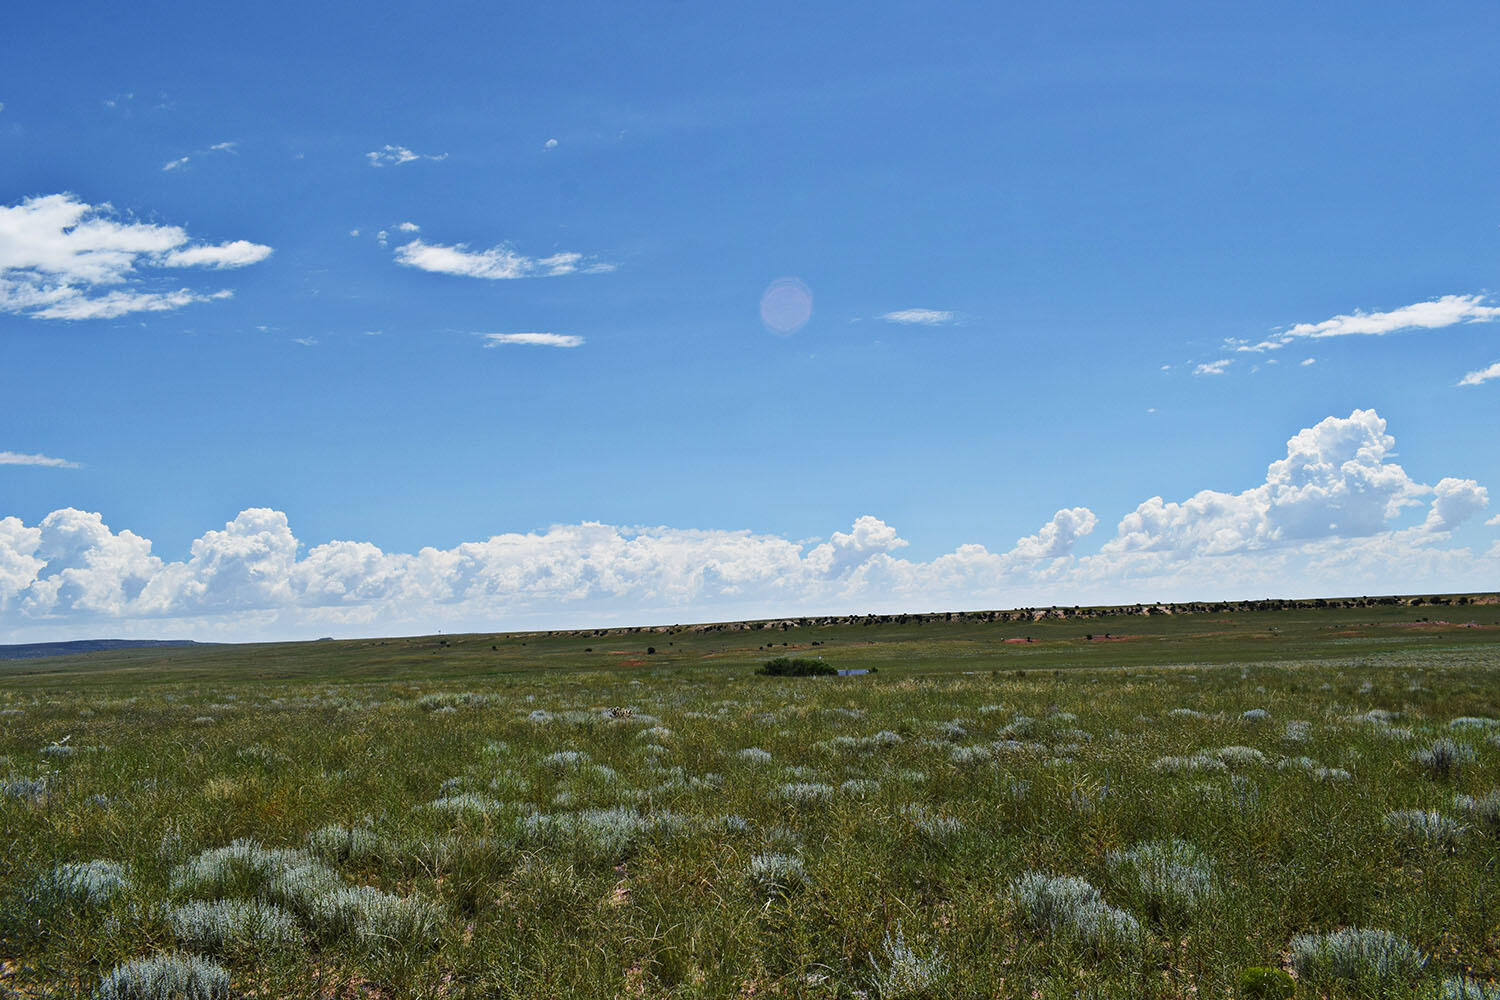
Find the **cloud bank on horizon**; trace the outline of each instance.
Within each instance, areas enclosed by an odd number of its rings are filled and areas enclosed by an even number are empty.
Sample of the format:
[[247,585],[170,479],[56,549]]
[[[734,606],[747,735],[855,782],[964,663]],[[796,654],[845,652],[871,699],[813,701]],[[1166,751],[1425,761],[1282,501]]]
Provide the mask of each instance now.
[[1037,531],[999,553],[971,543],[927,561],[900,558],[908,541],[873,514],[815,544],[744,530],[627,527],[588,522],[407,553],[387,553],[369,542],[333,541],[304,549],[282,511],[255,507],[193,541],[188,559],[172,563],[153,555],[150,540],[107,525],[102,514],[65,507],[28,526],[16,517],[0,518],[0,625],[18,639],[68,635],[104,628],[124,634],[178,634],[237,639],[336,632],[346,634],[699,620],[826,613],[1254,597],[1270,595],[1384,593],[1411,588],[1457,590],[1490,587],[1500,568],[1500,541],[1483,553],[1453,543],[1453,534],[1489,506],[1488,489],[1472,480],[1446,477],[1431,485],[1414,480],[1394,459],[1395,440],[1375,410],[1355,410],[1348,418],[1330,417],[1291,436],[1284,457],[1270,464],[1263,481],[1237,493],[1203,490],[1180,502],[1151,497],[1126,514],[1095,553],[1077,552],[1100,520],[1087,506],[1060,509]]

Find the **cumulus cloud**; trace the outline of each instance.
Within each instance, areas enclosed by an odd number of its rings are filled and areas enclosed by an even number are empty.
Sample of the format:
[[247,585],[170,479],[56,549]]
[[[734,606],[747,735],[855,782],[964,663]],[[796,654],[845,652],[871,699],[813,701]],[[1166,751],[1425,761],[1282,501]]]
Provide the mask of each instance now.
[[1021,559],[1034,560],[1059,558],[1070,554],[1078,540],[1091,533],[1097,524],[1097,516],[1088,507],[1076,507],[1059,510],[1037,534],[1024,537],[1018,540],[1013,550],[1014,554]]
[[1277,350],[1300,339],[1318,339],[1354,335],[1380,335],[1411,330],[1443,328],[1459,324],[1487,322],[1500,320],[1500,307],[1487,305],[1488,296],[1480,294],[1470,295],[1449,295],[1383,312],[1357,311],[1314,323],[1299,323],[1279,331],[1259,342],[1229,341],[1228,345],[1241,352],[1261,352]]
[[27,466],[58,468],[79,468],[78,464],[64,459],[49,456],[42,454],[29,454],[10,451],[0,451],[0,465]]
[[[1374,410],[1357,410],[1298,431],[1258,484],[1238,492],[1202,491],[1182,501],[1150,498],[1121,519],[1114,533],[1091,555],[1076,551],[1099,521],[1088,507],[1065,507],[1002,553],[972,542],[925,561],[900,557],[908,544],[895,527],[870,514],[821,541],[801,542],[752,531],[619,526],[589,522],[404,553],[390,553],[367,541],[337,540],[307,547],[296,538],[284,512],[252,508],[194,541],[186,560],[163,561],[146,538],[108,526],[100,514],[67,508],[29,525],[14,517],[0,518],[0,630],[53,637],[107,628],[120,634],[159,634],[168,628],[224,638],[325,634],[329,631],[491,629],[522,621],[554,626],[628,622],[719,620],[735,617],[963,608],[1484,589],[1500,574],[1500,544],[1481,554],[1453,543],[1454,533],[1488,505],[1487,489],[1473,480],[1445,477],[1432,486],[1416,481],[1394,459],[1395,440]],[[1425,508],[1425,518],[1403,528],[1408,511]]]
[[[564,252],[534,259],[521,254],[504,244],[486,250],[470,251],[467,244],[444,245],[427,243],[419,238],[396,248],[394,255],[397,263],[429,272],[497,280],[567,275],[578,271],[585,262],[584,254],[574,252]],[[584,266],[585,272],[607,269],[608,265]]]
[[564,348],[574,348],[582,345],[585,341],[582,336],[537,332],[528,333],[491,333],[483,335],[486,347],[494,347],[504,345],[525,345]]
[[553,138],[549,138],[544,144],[544,149],[549,150],[557,148],[559,144],[557,139]]
[[1458,386],[1476,386],[1493,379],[1500,379],[1500,362],[1496,362],[1486,368],[1473,371],[1468,373],[1458,382]]
[[265,260],[272,248],[242,240],[217,245],[193,243],[182,227],[120,220],[110,204],[90,205],[67,193],[29,198],[14,206],[0,206],[0,311],[47,319],[112,318],[130,313],[172,310],[192,303],[230,297],[230,291],[200,292],[186,288],[164,289],[150,287],[159,282],[143,269],[195,267],[234,268]]
[[410,221],[399,223],[396,228],[404,232],[416,232],[420,230],[420,226]]
[[887,322],[905,325],[924,325],[931,326],[952,324],[956,319],[956,312],[923,308],[910,308],[882,314],[879,318]]
[[99,514],[68,508],[53,512],[42,519],[35,534],[26,539],[29,550],[15,553],[12,560],[31,558],[39,563],[36,574],[19,597],[19,607],[24,614],[47,616],[60,614],[117,615],[127,612],[164,568],[162,562],[150,553],[151,543],[127,530],[117,534],[110,531]]
[[1387,460],[1395,447],[1384,420],[1373,410],[1355,410],[1349,418],[1330,417],[1290,438],[1286,457],[1270,464],[1264,483],[1238,494],[1204,490],[1182,502],[1168,502],[1157,496],[1146,501],[1120,521],[1116,536],[1102,548],[1107,556],[1155,551],[1176,560],[1268,549],[1314,538],[1367,536],[1379,531],[1431,489],[1412,480],[1401,466]]
[[1194,370],[1194,374],[1198,376],[1223,374],[1232,363],[1232,359],[1222,359],[1217,361],[1197,364]]
[[396,145],[386,144],[382,149],[365,153],[366,157],[371,166],[379,167],[393,165],[401,165],[421,160],[440,161],[447,159],[447,153],[433,155],[417,153],[406,147]]
[[1428,516],[1423,526],[1424,530],[1434,533],[1448,533],[1460,526],[1488,506],[1489,501],[1487,489],[1471,479],[1460,479],[1448,477],[1439,481],[1433,489],[1434,497],[1431,503]]
[[825,577],[837,576],[867,561],[873,555],[882,555],[910,544],[900,537],[895,529],[873,516],[866,515],[857,519],[850,533],[834,532],[829,541],[814,548],[809,555],[808,561],[818,575]]

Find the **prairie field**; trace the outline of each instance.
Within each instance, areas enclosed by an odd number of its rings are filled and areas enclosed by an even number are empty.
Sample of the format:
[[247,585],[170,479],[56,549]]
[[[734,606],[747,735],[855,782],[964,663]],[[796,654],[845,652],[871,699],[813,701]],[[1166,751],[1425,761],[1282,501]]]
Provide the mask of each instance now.
[[[1500,964],[1500,604],[1433,610],[1408,606],[1102,616],[1086,620],[841,622],[755,629],[540,633],[128,651],[0,663],[0,997],[1018,997],[1027,998],[1348,997],[1497,998]],[[777,655],[819,657],[860,677],[759,677],[756,666]]]

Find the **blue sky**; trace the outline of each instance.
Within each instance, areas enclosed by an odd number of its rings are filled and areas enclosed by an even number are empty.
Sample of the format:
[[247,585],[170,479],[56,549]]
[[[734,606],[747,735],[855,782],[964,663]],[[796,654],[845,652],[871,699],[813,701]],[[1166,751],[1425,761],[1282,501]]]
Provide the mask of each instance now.
[[0,117],[0,641],[110,634],[264,638],[1048,603],[1476,589],[1500,586],[1500,526],[1488,492],[1500,479],[1500,281],[1500,10],[1487,2],[1426,7],[1262,5],[1238,13],[1185,4],[1076,5],[1016,12],[985,5],[551,5],[544,9],[444,4],[399,9],[272,3],[242,10],[200,5],[26,7],[9,15]]

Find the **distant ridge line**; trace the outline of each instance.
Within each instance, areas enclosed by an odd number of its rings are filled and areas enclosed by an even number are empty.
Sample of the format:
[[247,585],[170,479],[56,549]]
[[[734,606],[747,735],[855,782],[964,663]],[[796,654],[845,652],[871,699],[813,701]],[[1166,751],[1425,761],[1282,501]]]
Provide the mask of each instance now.
[[1154,602],[1092,606],[1045,606],[1000,610],[799,616],[719,622],[541,630],[498,630],[518,635],[560,636],[564,635],[601,636],[687,632],[700,633],[790,629],[851,625],[921,624],[955,622],[1020,623],[1047,620],[1081,620],[1104,617],[1229,613],[1233,612],[1344,609],[1397,606],[1424,607],[1458,607],[1500,604],[1500,592],[1482,592],[1461,594],[1394,595],[1327,598],[1218,601]]
[[203,643],[191,640],[156,640],[93,639],[87,640],[0,645],[0,660],[26,659],[125,649],[221,645],[216,643]]
[[[1500,591],[1456,594],[1393,595],[1304,599],[1268,598],[1260,600],[1153,602],[1090,606],[1055,605],[997,610],[794,616],[715,622],[547,629],[501,629],[490,632],[463,632],[450,635],[564,636],[597,637],[657,634],[739,632],[858,625],[957,623],[1021,623],[1054,620],[1086,620],[1105,617],[1210,614],[1238,612],[1349,609],[1398,606],[1444,608],[1500,604]],[[0,661],[46,657],[137,648],[212,647],[236,644],[179,640],[96,639],[22,644],[0,645]],[[315,640],[292,640],[288,642],[322,643],[338,641],[326,636]],[[341,640],[356,643],[382,637],[365,636]],[[405,636],[385,636],[389,639],[419,638],[420,632]]]

